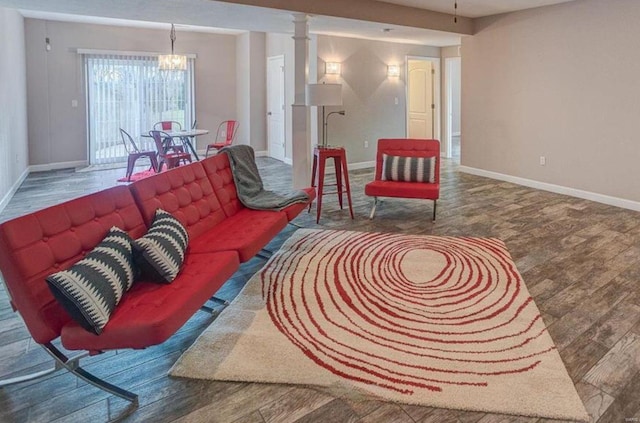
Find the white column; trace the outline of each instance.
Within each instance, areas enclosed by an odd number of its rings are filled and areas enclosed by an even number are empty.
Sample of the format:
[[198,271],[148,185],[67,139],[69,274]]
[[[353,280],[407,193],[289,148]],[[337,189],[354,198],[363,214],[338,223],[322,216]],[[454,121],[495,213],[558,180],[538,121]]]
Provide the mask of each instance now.
[[298,13],[294,15],[294,76],[294,103],[292,107],[292,150],[293,188],[301,188],[310,186],[311,158],[309,123],[309,112],[306,102],[306,89],[308,74],[309,51],[308,18],[307,14]]

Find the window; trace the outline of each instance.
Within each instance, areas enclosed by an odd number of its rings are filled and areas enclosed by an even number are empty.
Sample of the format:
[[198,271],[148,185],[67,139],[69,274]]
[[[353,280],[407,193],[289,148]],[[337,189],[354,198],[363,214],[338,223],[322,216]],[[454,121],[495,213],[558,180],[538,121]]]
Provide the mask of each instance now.
[[138,142],[141,149],[154,149],[152,139],[140,136],[151,130],[156,122],[167,120],[177,121],[185,128],[190,128],[194,113],[193,75],[194,59],[188,59],[187,71],[162,71],[158,69],[157,58],[152,56],[85,55],[87,89],[89,148],[89,156],[90,164],[114,163],[126,160],[127,154],[120,137],[119,128],[123,128]]

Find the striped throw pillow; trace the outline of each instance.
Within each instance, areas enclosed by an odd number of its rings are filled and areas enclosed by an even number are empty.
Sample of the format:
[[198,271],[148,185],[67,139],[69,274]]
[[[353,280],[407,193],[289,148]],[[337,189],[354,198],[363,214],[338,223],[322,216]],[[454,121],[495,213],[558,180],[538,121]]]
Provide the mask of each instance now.
[[48,276],[46,280],[53,295],[56,299],[75,321],[88,331],[100,335],[109,318],[124,294],[133,284],[135,271],[133,264],[131,239],[126,232],[116,227],[112,227],[104,239],[90,252],[81,260],[68,269]]
[[415,182],[435,183],[435,173],[436,157],[416,157],[394,156],[383,154],[382,180],[396,181]]
[[161,209],[157,209],[152,225],[144,236],[133,241],[134,260],[141,272],[141,277],[149,281],[169,283],[175,279],[182,266],[189,240],[187,230],[173,215]]

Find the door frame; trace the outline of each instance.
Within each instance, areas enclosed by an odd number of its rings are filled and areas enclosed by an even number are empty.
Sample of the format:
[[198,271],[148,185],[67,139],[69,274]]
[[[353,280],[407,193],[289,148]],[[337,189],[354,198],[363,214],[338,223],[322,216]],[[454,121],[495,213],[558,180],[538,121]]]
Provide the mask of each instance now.
[[420,56],[407,55],[405,58],[405,120],[405,137],[408,137],[409,129],[409,81],[408,77],[409,73],[409,60],[427,61],[432,62],[435,72],[433,82],[433,92],[435,108],[434,113],[434,125],[433,138],[439,140],[441,136],[441,90],[440,86],[441,60],[439,57]]
[[[282,138],[284,143],[283,148],[283,154],[282,158],[275,158],[286,163],[287,152],[286,139],[286,114],[287,110],[286,103],[286,60],[285,55],[281,54],[281,55],[268,56],[266,63],[267,82],[266,87],[266,97],[267,110],[270,103],[270,96],[272,92],[269,82],[269,70],[270,68],[269,63],[273,60],[282,60],[282,97],[284,106],[282,110]],[[272,157],[269,123],[269,117],[267,113],[266,119],[267,121],[267,153],[269,157]]]

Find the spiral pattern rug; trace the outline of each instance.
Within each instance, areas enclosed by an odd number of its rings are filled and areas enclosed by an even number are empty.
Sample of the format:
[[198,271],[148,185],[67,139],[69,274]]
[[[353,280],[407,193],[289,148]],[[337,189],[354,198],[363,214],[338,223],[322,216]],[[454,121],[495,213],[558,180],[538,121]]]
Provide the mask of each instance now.
[[172,376],[218,380],[265,382],[324,386],[336,395],[362,395],[388,401],[458,409],[585,421],[588,416],[537,309],[503,242],[495,239],[444,237],[302,229],[297,231],[250,281],[232,304],[224,311],[169,371]]

